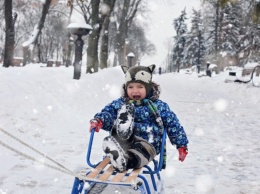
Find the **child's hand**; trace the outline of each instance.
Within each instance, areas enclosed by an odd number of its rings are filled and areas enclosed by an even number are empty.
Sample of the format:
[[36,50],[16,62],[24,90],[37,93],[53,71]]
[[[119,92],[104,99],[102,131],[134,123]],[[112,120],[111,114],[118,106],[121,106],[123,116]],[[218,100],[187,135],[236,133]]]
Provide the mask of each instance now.
[[178,149],[179,153],[179,161],[183,162],[185,160],[187,153],[188,155],[188,151],[187,147],[181,147]]
[[101,119],[94,119],[90,120],[90,129],[89,130],[91,133],[92,129],[95,129],[96,132],[100,132],[99,131],[102,127],[103,125]]

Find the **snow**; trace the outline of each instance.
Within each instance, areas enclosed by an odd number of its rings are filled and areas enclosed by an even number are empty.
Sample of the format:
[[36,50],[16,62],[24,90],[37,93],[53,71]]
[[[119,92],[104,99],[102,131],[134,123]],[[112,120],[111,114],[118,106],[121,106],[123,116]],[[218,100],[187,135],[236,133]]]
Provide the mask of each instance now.
[[248,63],[243,67],[248,68],[253,68],[251,69],[255,68],[255,67],[260,65],[259,63]]
[[222,57],[225,57],[227,54],[227,52],[225,52],[221,51],[220,53]]
[[39,32],[38,25],[35,25],[34,30],[33,30],[31,35],[28,40],[23,43],[23,47],[28,47],[35,41],[36,37]]
[[[167,140],[167,170],[162,172],[163,184],[165,193],[192,194],[228,193],[232,194],[243,193],[258,194],[260,190],[260,170],[259,166],[260,152],[260,126],[259,115],[260,89],[249,84],[225,83],[226,73],[217,74],[212,77],[198,77],[196,73],[191,74],[179,73],[169,73],[160,75],[155,74],[152,79],[161,85],[162,90],[161,99],[166,102],[177,115],[189,138],[189,154],[184,162],[179,162],[177,150]],[[0,85],[1,89],[0,98],[0,127],[69,169],[73,171],[77,169],[88,167],[85,160],[89,133],[89,120],[108,103],[120,96],[124,75],[120,67],[106,69],[94,74],[84,74],[86,69],[82,68],[82,76],[80,80],[73,80],[73,67],[46,67],[42,64],[30,64],[24,67],[0,68]],[[0,145],[0,194],[7,194],[15,193],[22,194],[71,193],[74,177],[47,167],[38,162],[32,161]],[[55,165],[45,158],[22,145],[0,131],[0,141],[30,156],[47,164]],[[95,137],[92,155],[92,162],[97,162],[104,156],[101,145],[103,138],[109,134],[101,130]],[[109,193],[127,193],[124,187],[111,187]]]
[[213,69],[214,68],[218,66],[215,64],[210,64],[208,68],[211,69]]
[[128,57],[135,57],[134,53],[130,52],[127,56]]
[[92,30],[93,29],[89,24],[83,23],[71,23],[66,27],[69,29],[80,28]]

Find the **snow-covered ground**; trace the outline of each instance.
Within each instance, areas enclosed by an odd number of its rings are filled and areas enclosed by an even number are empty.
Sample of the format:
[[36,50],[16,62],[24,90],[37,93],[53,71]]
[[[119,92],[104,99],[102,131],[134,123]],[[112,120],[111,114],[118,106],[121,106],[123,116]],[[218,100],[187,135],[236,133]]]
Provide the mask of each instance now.
[[[179,162],[176,149],[168,143],[167,171],[162,172],[165,193],[202,194],[221,194],[225,193],[232,194],[244,193],[259,194],[260,190],[260,119],[260,88],[254,87],[250,84],[225,83],[227,72],[210,77],[198,77],[196,73],[191,74],[173,73],[158,75],[154,75],[153,80],[161,85],[162,90],[161,99],[167,102],[179,118],[187,133],[189,140],[189,154],[183,163]],[[38,64],[32,64],[22,67],[0,68],[0,127],[71,170],[88,167],[85,161],[87,145],[89,134],[89,120],[108,103],[119,96],[124,75],[120,67],[103,70],[95,74],[84,74],[85,69],[82,70],[82,76],[80,80],[73,80],[73,68],[57,67],[50,68],[42,67]],[[52,169],[28,159],[0,145],[0,194],[32,194],[71,193],[74,177]],[[22,145],[0,131],[0,141],[34,158],[50,164],[51,162]],[[107,133],[101,130],[96,136],[96,143],[93,149],[93,160],[98,161],[103,155],[100,143]],[[123,193],[125,188],[116,187],[114,190],[110,189],[109,193]]]

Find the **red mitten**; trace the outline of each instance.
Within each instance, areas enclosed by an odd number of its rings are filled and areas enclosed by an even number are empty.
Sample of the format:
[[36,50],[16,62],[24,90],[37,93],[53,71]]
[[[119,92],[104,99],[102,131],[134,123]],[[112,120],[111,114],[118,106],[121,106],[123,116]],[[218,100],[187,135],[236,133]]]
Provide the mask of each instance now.
[[188,155],[188,151],[187,147],[180,147],[179,149],[178,147],[179,155],[179,161],[183,162],[185,160],[187,153]]
[[102,127],[103,125],[101,119],[94,119],[90,120],[90,129],[89,130],[91,133],[92,129],[95,129],[96,132],[100,132],[99,131]]

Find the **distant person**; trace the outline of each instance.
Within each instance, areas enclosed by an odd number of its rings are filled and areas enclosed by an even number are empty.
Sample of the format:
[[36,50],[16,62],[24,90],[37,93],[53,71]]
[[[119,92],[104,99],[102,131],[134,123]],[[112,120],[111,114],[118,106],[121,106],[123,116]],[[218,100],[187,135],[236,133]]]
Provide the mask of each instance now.
[[123,93],[121,97],[113,101],[106,106],[98,113],[94,117],[90,122],[90,132],[93,128],[97,132],[101,129],[110,132],[110,135],[104,138],[102,147],[107,156],[110,158],[111,163],[116,170],[121,172],[133,168],[140,168],[152,161],[161,150],[161,142],[164,129],[165,130],[172,145],[175,145],[179,153],[179,159],[182,163],[188,153],[187,145],[188,141],[187,136],[176,115],[170,108],[168,104],[159,99],[160,91],[160,87],[152,81],[152,75],[156,65],[151,65],[149,66],[135,66],[130,68],[122,65],[122,69],[125,74],[125,81],[123,85]]
[[197,64],[197,68],[198,74],[200,73],[201,65],[199,64]]
[[208,61],[206,65],[207,71],[209,69],[210,63]]
[[206,68],[206,75],[210,77],[211,77],[212,72],[211,71],[209,67],[210,67],[210,63],[208,62],[207,61]]
[[160,67],[159,67],[159,74],[160,76],[162,72],[162,68]]

